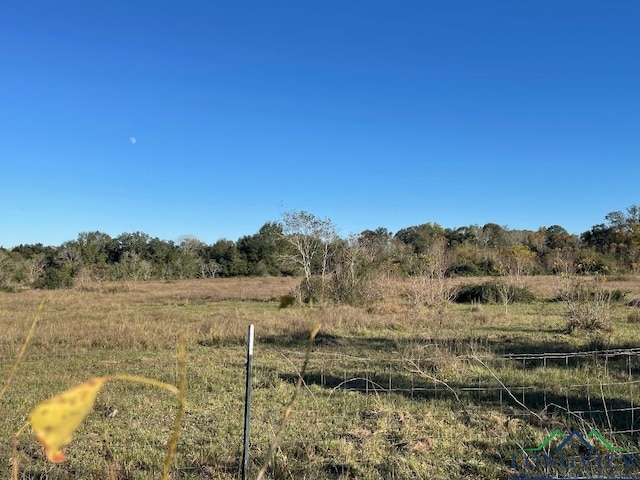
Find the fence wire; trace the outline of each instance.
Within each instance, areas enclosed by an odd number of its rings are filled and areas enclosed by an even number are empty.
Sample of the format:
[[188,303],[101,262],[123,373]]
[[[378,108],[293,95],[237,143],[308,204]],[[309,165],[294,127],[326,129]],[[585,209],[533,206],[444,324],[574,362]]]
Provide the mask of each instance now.
[[[418,403],[439,400],[455,403],[487,406],[510,417],[534,420],[538,418],[557,418],[565,424],[594,426],[604,435],[621,435],[638,437],[640,430],[640,348],[575,352],[522,353],[501,355],[452,351],[451,346],[434,343],[400,352],[382,351],[375,358],[342,354],[319,348],[313,352],[303,378],[305,389],[318,397],[316,404],[317,412],[309,410],[304,414],[316,420],[332,416],[349,416],[355,410],[345,402],[343,411],[333,403],[331,412],[317,392],[322,391],[327,396],[347,392],[358,396],[371,411],[397,395]],[[280,381],[294,384],[305,355],[298,351],[275,349],[280,360],[275,361],[272,347],[268,361],[258,345],[255,356],[256,375],[254,388],[264,391],[256,400],[252,431],[272,433],[281,417],[270,390],[280,388]],[[228,371],[226,388],[238,392],[244,380],[244,363],[242,358],[218,358],[214,355],[205,360],[209,369]],[[185,417],[184,437],[188,438],[192,429],[209,436],[214,444],[222,433],[212,420],[196,415],[195,410]],[[29,355],[24,359],[26,364],[69,358],[78,358],[82,353],[49,352],[41,355]],[[215,472],[225,472],[236,478],[241,462],[232,455],[223,463],[215,456]],[[231,452],[241,451],[241,415],[232,415],[238,417],[236,423],[225,428],[238,431],[236,436],[225,437]],[[174,469],[185,474],[214,467],[178,465]],[[112,447],[119,449],[127,448],[116,436],[112,441]],[[233,395],[234,407],[228,409],[241,411],[239,396]],[[295,440],[285,439],[288,450],[295,451]],[[219,387],[206,383],[205,387],[218,393]],[[208,381],[207,373],[203,370],[198,381]],[[169,366],[174,360],[169,354],[164,360]],[[318,432],[308,432],[310,441]],[[164,445],[156,445],[156,450],[162,451]],[[95,360],[95,352],[86,355]]]
[[[458,355],[454,364],[440,356],[428,356],[386,359],[362,357],[320,352],[315,353],[304,378],[306,385],[318,385],[329,389],[361,393],[365,395],[403,395],[413,400],[446,399],[491,405],[513,417],[562,417],[573,423],[596,426],[604,433],[636,435],[640,432],[640,348],[571,352],[526,353],[498,355]],[[450,379],[446,371],[461,365],[467,367],[464,377]]]

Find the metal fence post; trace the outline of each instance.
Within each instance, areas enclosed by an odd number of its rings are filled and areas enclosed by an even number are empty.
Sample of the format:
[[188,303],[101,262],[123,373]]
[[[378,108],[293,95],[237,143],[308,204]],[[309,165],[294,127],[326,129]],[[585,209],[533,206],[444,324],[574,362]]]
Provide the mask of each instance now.
[[248,331],[247,356],[246,371],[245,400],[244,425],[243,455],[242,468],[242,479],[247,480],[249,467],[249,438],[250,416],[251,406],[252,380],[253,360],[254,324],[250,324]]

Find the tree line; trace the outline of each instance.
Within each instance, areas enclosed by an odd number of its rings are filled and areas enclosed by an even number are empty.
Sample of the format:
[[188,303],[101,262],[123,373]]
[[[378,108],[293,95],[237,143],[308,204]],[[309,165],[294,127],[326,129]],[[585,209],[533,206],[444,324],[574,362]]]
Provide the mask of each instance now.
[[134,280],[204,278],[245,276],[299,276],[303,278],[301,295],[314,295],[329,288],[331,295],[349,296],[359,283],[373,275],[422,276],[435,277],[557,274],[589,274],[638,273],[640,269],[640,206],[632,205],[625,210],[608,213],[602,223],[579,235],[570,234],[560,225],[542,227],[535,231],[510,229],[493,223],[446,229],[436,223],[428,223],[404,228],[394,233],[382,227],[341,238],[333,222],[304,211],[286,212],[280,220],[267,222],[255,234],[244,236],[235,241],[223,238],[210,245],[192,236],[185,236],[176,241],[162,240],[142,232],[124,233],[116,237],[98,231],[80,233],[77,238],[57,246],[45,246],[41,243],[20,245],[10,249],[0,248],[0,288],[10,291],[22,288],[66,288],[84,282],[100,282],[108,280]]

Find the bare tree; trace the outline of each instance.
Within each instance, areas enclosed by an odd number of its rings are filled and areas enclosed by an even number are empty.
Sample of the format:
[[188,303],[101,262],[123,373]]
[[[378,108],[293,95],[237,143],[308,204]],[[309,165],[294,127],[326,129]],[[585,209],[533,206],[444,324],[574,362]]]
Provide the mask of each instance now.
[[28,283],[32,286],[36,281],[44,272],[46,262],[45,253],[41,253],[35,255],[30,259],[25,262],[26,264]]
[[9,253],[4,250],[0,250],[0,286],[4,286],[8,283],[10,274],[11,266],[11,258]]
[[517,289],[523,286],[522,276],[530,273],[535,261],[535,253],[525,246],[510,246],[502,249],[500,253],[500,273],[506,278],[506,282],[498,282],[498,290],[505,309],[505,314],[508,314],[508,305],[512,303]]
[[151,262],[142,258],[137,252],[125,252],[122,257],[119,263],[121,274],[125,279],[130,279],[136,282],[140,280],[146,281],[150,279],[153,269]]
[[192,235],[183,235],[178,240],[180,249],[184,254],[195,256],[193,257],[199,256],[205,244],[196,237]]
[[219,263],[214,260],[210,260],[208,261],[202,261],[200,264],[200,274],[201,278],[215,278],[215,275],[220,271],[222,267]]
[[513,246],[502,249],[501,254],[501,273],[508,275],[515,285],[521,285],[523,275],[529,274],[535,262],[535,253],[531,251],[528,247],[522,246]]
[[411,283],[404,292],[414,307],[443,305],[452,301],[456,294],[456,289],[452,284],[451,279],[447,277],[447,272],[452,262],[451,255],[447,248],[446,239],[442,238],[433,242],[429,247],[426,253],[418,256],[415,260],[415,278],[411,279]]
[[55,259],[61,265],[67,265],[74,272],[80,268],[82,264],[82,256],[81,251],[77,242],[70,241],[64,243],[57,249]]
[[293,211],[284,213],[282,221],[282,235],[294,249],[294,254],[285,256],[285,261],[298,265],[303,272],[305,288],[311,289],[314,261],[319,255],[323,256],[320,261],[323,286],[326,278],[329,261],[334,252],[332,246],[337,238],[336,228],[330,219],[321,219],[312,214],[305,211]]
[[378,296],[378,291],[374,280],[377,274],[377,258],[373,255],[370,244],[363,242],[361,237],[352,234],[347,239],[337,242],[337,246],[332,264],[331,278],[328,283],[331,299],[338,304],[361,305],[370,305]]

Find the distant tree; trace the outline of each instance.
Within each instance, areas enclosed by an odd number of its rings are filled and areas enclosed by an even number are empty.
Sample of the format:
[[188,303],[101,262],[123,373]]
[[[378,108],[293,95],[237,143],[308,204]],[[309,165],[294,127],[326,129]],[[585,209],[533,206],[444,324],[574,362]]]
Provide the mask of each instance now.
[[246,275],[247,269],[247,264],[240,256],[237,250],[236,244],[232,241],[227,239],[220,239],[212,245],[206,247],[204,257],[207,262],[215,262],[219,267],[216,272],[219,276],[228,277],[241,275]]
[[11,252],[20,254],[23,258],[28,259],[41,254],[48,255],[52,253],[56,248],[49,246],[45,247],[42,243],[37,243],[35,244],[21,244],[13,248]]
[[481,243],[481,246],[491,248],[501,248],[507,246],[506,228],[494,223],[486,223],[478,233],[478,237]]
[[[370,305],[377,297],[377,293],[374,283],[374,279],[378,272],[380,259],[375,253],[382,246],[369,242],[375,238],[368,234],[362,235],[352,235],[345,239],[335,240],[332,245],[333,253],[331,260],[331,273],[324,277],[325,297],[337,304],[346,304],[356,306]],[[379,229],[374,236],[380,241],[385,237],[390,238],[390,233]]]
[[592,247],[599,252],[604,253],[608,251],[611,244],[614,243],[614,230],[610,227],[604,224],[594,225],[589,231],[582,233],[581,239],[587,247]]
[[553,225],[549,227],[542,227],[535,232],[530,232],[524,245],[536,254],[536,263],[531,273],[566,274],[575,270],[574,262],[577,250],[580,248],[579,239],[576,235],[571,235],[562,227],[558,225]]
[[552,250],[559,249],[573,249],[577,248],[579,239],[574,235],[569,234],[564,228],[558,225],[554,225],[545,229],[546,243],[547,248]]
[[174,260],[174,275],[180,279],[198,277],[202,271],[201,266],[205,261],[203,257],[204,243],[192,235],[186,235],[179,238],[177,247],[178,253]]
[[204,261],[199,265],[200,269],[200,274],[198,275],[202,278],[215,278],[216,274],[220,273],[222,266],[212,259],[208,261]]
[[411,246],[415,254],[426,254],[434,242],[438,242],[441,238],[445,238],[445,231],[441,226],[436,223],[426,223],[421,225],[409,227],[400,230],[395,234],[395,238]]
[[80,245],[74,241],[63,242],[56,251],[55,260],[57,264],[65,266],[73,273],[75,273],[83,263],[83,260]]
[[400,242],[394,238],[392,232],[382,226],[374,230],[366,230],[360,233],[354,240],[361,249],[371,267],[388,276],[393,273],[393,269],[394,257],[398,249],[396,245]]
[[392,247],[393,235],[389,230],[383,227],[379,227],[374,230],[363,230],[357,237],[357,242],[371,251],[384,255],[389,253]]
[[164,264],[171,264],[178,256],[180,248],[175,242],[162,240],[156,237],[148,239],[146,247],[139,253],[143,254],[145,258],[150,260],[155,264],[163,265]]
[[183,262],[184,258],[180,250],[179,246],[172,241],[165,241],[158,238],[151,238],[148,244],[148,256],[154,267],[156,275],[165,280],[184,278],[190,275],[184,271],[190,267]]
[[455,247],[471,243],[475,243],[477,234],[478,228],[477,226],[465,226],[452,229],[449,228],[445,229],[445,236],[447,240],[448,245]]
[[[301,269],[303,276],[302,295],[311,298],[323,295],[330,257],[336,252],[333,247],[337,239],[336,226],[328,219],[321,219],[310,213],[303,211],[292,211],[284,213],[282,221],[282,236],[293,248],[295,253],[284,256],[285,264],[295,264]],[[320,259],[321,283],[317,289],[312,282],[314,261],[316,257]]]
[[614,211],[605,215],[605,219],[608,223],[609,227],[618,232],[622,231],[626,231],[627,227],[627,219],[625,215],[622,211]]
[[74,241],[68,241],[57,247],[51,248],[46,256],[41,259],[41,273],[35,280],[33,284],[34,288],[56,289],[61,288],[69,288],[73,286],[74,276],[80,272],[82,267],[82,260],[79,245]]
[[503,239],[504,237],[504,246],[509,247],[521,246],[525,244],[529,236],[532,232],[528,230],[509,229],[505,229]]
[[112,260],[115,262],[119,262],[122,255],[126,252],[136,253],[146,259],[149,259],[149,242],[151,238],[148,234],[139,231],[132,233],[121,233],[115,240],[116,242]]
[[12,265],[12,259],[8,251],[3,248],[0,248],[0,290],[8,287],[10,280]]
[[97,231],[92,232],[81,232],[78,236],[76,242],[79,249],[83,265],[105,268],[107,264],[113,261],[113,255],[118,243],[107,234]]
[[405,290],[405,295],[409,300],[412,306],[416,307],[442,305],[450,302],[455,297],[455,290],[449,277],[449,273],[452,262],[452,250],[447,247],[447,238],[443,237],[432,243],[426,253],[414,256],[412,269],[415,280],[409,283]]
[[485,274],[482,270],[480,265],[479,254],[480,248],[472,244],[464,244],[462,245],[457,245],[451,249],[451,264],[447,272],[447,276],[453,277],[460,276],[464,277],[479,276]]
[[146,281],[151,279],[153,271],[153,266],[151,262],[143,258],[140,254],[133,251],[125,251],[122,255],[118,263],[117,270],[119,273],[121,279],[137,281]]
[[290,269],[283,268],[280,259],[283,255],[287,255],[291,253],[288,242],[284,238],[282,225],[275,222],[266,222],[256,234],[241,237],[237,242],[237,249],[239,254],[246,262],[249,275],[270,275],[275,276],[292,273]]
[[64,268],[49,267],[44,270],[43,275],[37,279],[34,285],[35,288],[54,289],[71,288],[73,285],[73,278],[69,271]]
[[42,253],[35,254],[26,259],[23,260],[23,264],[25,271],[25,281],[29,286],[33,286],[43,274],[45,269],[46,263],[46,255],[43,251]]
[[505,247],[500,251],[501,267],[501,274],[508,276],[512,280],[511,282],[521,287],[522,276],[527,275],[532,271],[535,261],[535,253],[525,246],[520,245],[518,246]]
[[196,276],[202,278],[214,278],[220,272],[222,267],[216,261],[211,259],[209,255],[209,247],[203,242],[191,235],[185,235],[179,239],[179,249],[182,257],[180,269],[182,275]]
[[611,255],[622,268],[636,270],[640,265],[640,206],[633,205],[627,208],[626,213],[619,211],[611,212],[605,216],[606,224],[599,224],[594,226],[588,231],[581,234],[581,239],[585,246],[592,248],[600,255]]

